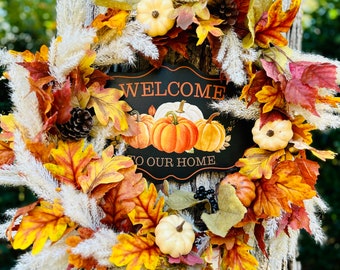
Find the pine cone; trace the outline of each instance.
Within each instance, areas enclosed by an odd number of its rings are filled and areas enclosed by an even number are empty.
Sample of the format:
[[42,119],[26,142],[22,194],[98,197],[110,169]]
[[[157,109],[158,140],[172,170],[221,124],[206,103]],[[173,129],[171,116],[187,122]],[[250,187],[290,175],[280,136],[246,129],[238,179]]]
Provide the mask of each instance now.
[[71,112],[71,117],[69,121],[63,124],[57,126],[61,134],[63,140],[79,140],[82,138],[86,138],[89,134],[93,126],[93,121],[91,113],[86,109],[77,108],[73,108]]
[[234,0],[216,0],[212,1],[208,1],[209,9],[210,13],[225,21],[221,25],[228,26],[233,26],[237,21],[237,20],[239,13],[237,5]]

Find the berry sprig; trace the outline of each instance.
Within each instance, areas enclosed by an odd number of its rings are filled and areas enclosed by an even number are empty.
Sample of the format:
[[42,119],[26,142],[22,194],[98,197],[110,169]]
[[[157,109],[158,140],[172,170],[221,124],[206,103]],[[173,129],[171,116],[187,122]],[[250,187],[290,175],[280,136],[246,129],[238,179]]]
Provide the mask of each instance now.
[[215,190],[213,189],[206,190],[204,186],[199,186],[194,195],[194,199],[196,199],[201,201],[206,199],[209,201],[211,208],[212,213],[215,213],[218,209],[218,204],[215,197]]

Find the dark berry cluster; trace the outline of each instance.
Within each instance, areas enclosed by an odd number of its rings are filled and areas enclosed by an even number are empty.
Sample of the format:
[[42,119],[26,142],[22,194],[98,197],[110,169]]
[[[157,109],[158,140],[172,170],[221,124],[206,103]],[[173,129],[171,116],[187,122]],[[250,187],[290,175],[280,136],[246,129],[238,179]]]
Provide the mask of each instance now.
[[198,200],[202,200],[207,199],[209,202],[213,213],[217,211],[218,209],[218,204],[215,197],[215,193],[214,189],[212,189],[206,190],[204,186],[200,186],[196,191],[195,195],[194,193],[194,198]]

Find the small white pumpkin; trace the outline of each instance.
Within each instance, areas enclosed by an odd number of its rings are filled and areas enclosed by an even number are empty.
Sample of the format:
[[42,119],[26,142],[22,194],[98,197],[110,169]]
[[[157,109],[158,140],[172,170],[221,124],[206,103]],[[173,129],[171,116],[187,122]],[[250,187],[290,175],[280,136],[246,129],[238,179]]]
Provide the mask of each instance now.
[[200,109],[196,106],[185,102],[187,101],[183,100],[180,102],[169,102],[161,104],[156,111],[154,117],[155,120],[157,120],[164,117],[170,111],[174,111],[178,117],[179,116],[189,119],[193,122],[195,122],[204,118],[203,114]]
[[181,217],[177,215],[170,215],[161,219],[159,223],[155,229],[155,241],[157,245],[160,249],[162,253],[167,254],[174,258],[177,258],[182,255],[186,255],[192,250],[193,244],[195,240],[195,234],[192,225],[186,221]]
[[275,120],[271,122],[268,122],[261,127],[260,123],[260,119],[257,119],[252,130],[253,137],[253,141],[262,149],[272,151],[276,151],[285,148],[290,140],[293,136],[292,123],[288,120]]
[[152,37],[165,35],[173,26],[176,20],[171,16],[174,11],[173,2],[172,0],[141,0],[137,5],[137,11],[136,20],[138,21],[147,27],[146,32],[148,35]]

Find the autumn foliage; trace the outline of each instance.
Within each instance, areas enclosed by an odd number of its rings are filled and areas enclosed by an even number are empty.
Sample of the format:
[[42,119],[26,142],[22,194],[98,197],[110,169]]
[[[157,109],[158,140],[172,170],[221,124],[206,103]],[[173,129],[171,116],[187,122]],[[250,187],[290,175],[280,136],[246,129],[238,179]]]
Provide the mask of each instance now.
[[[300,0],[293,0],[287,10],[283,10],[281,0],[234,1],[235,18],[220,18],[215,11],[217,1],[177,1],[172,16],[176,23],[165,35],[152,37],[139,33],[147,44],[158,52],[157,58],[145,51],[142,43],[129,44],[125,35],[127,27],[140,31],[144,30],[133,18],[134,1],[112,1],[96,0],[96,4],[106,7],[106,13],[98,15],[85,29],[93,29],[93,37],[83,49],[84,53],[75,66],[71,66],[62,76],[57,72],[52,50],[43,45],[38,53],[9,51],[10,56],[20,60],[14,65],[27,75],[28,94],[34,95],[41,124],[34,134],[16,117],[17,107],[12,114],[0,116],[0,170],[7,182],[9,174],[18,184],[25,184],[41,195],[36,202],[18,209],[9,223],[6,234],[14,249],[31,249],[34,256],[57,243],[64,247],[69,268],[108,270],[112,265],[129,269],[144,269],[170,268],[174,265],[199,265],[204,269],[210,269],[214,255],[222,269],[256,269],[260,262],[252,252],[255,244],[265,257],[269,257],[265,227],[271,221],[273,237],[290,236],[288,232],[304,229],[313,235],[306,202],[318,196],[315,187],[319,173],[319,163],[308,159],[309,152],[321,160],[332,159],[336,153],[312,148],[312,131],[318,128],[313,120],[321,118],[339,103],[339,94],[337,66],[333,63],[293,59],[284,34],[289,30],[300,7]],[[247,51],[250,55],[242,56],[241,71],[248,77],[240,92],[239,100],[246,109],[256,107],[261,128],[276,121],[289,121],[290,135],[286,142],[273,150],[256,144],[246,150],[233,166],[234,172],[227,175],[211,193],[200,200],[193,191],[167,190],[167,180],[162,187],[148,183],[132,159],[124,154],[126,143],[122,138],[133,138],[141,132],[132,107],[124,100],[123,90],[107,87],[107,81],[111,79],[104,71],[106,67],[98,68],[98,51],[113,41],[122,42],[125,52],[134,46],[139,48],[138,54],[155,67],[159,67],[169,52],[188,58],[188,43],[210,47],[214,65],[225,71],[227,66],[232,64],[228,57],[234,53]],[[150,108],[147,134],[143,134],[155,147],[168,153],[190,151],[197,141],[198,130],[194,123],[176,115],[153,122],[154,108]],[[174,258],[161,252],[155,241],[155,230],[161,219],[171,214],[181,215],[189,222],[195,223],[186,210],[199,210],[194,219],[199,219],[201,227],[195,225],[195,241],[189,254]],[[87,135],[75,140],[63,137],[61,125],[71,122],[74,107],[87,112],[93,122]],[[97,254],[82,254],[79,250],[98,237],[103,230],[109,233],[104,259]],[[20,159],[21,154],[34,161],[29,170]],[[63,37],[59,36],[53,42],[56,50],[63,45]],[[224,147],[225,137],[223,133],[218,147],[211,149],[217,152]],[[223,39],[231,36],[239,40],[236,46]],[[276,133],[273,127],[267,133],[265,139],[269,141]],[[85,219],[72,212],[75,208],[84,214]],[[210,129],[209,135],[216,134],[217,129]],[[225,77],[231,80],[231,74],[220,74]],[[158,126],[172,128],[166,132]],[[174,140],[175,135],[187,140]],[[4,74],[10,80],[14,80],[8,73]],[[258,59],[252,60],[253,55],[257,55]],[[229,45],[234,49],[228,52]],[[46,186],[41,184],[46,179]]]

